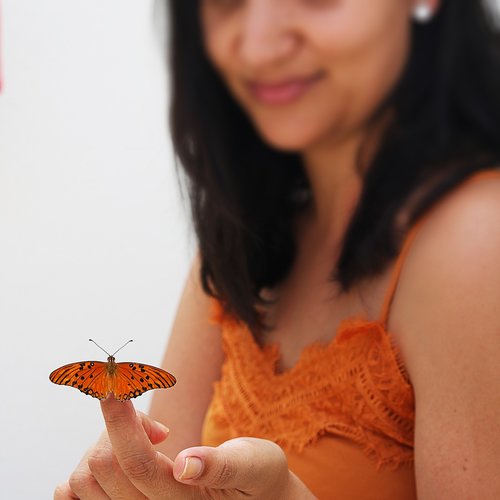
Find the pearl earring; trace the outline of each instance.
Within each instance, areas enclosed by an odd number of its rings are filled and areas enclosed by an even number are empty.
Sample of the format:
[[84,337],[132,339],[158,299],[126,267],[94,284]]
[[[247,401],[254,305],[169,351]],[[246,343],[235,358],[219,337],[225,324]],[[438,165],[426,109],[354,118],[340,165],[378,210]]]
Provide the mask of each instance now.
[[430,21],[433,16],[433,12],[430,6],[427,2],[421,1],[414,8],[413,13],[413,17],[416,22],[424,24]]

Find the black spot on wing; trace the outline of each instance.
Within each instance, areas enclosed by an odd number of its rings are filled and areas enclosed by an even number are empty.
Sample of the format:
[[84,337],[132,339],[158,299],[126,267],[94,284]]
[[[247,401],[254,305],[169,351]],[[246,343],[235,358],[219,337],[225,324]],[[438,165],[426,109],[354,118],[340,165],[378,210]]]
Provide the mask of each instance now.
[[115,398],[120,401],[128,400],[136,397],[142,394],[140,382],[136,376],[132,375],[131,370],[134,370],[136,363],[117,363],[117,392],[115,392]]
[[117,387],[121,390],[114,396],[119,400],[123,400],[135,398],[150,390],[158,388],[165,388],[172,387],[175,383],[175,377],[161,369],[148,365],[130,362],[117,363],[117,377],[119,381]]
[[151,366],[148,371],[151,373],[151,378],[159,382],[163,388],[168,388],[173,386],[177,382],[174,376],[164,370]]
[[65,385],[76,388],[85,394],[94,397],[104,397],[98,389],[102,389],[103,385],[99,377],[104,377],[106,363],[97,361],[82,361],[65,365],[52,372],[49,377],[52,382],[61,385]]

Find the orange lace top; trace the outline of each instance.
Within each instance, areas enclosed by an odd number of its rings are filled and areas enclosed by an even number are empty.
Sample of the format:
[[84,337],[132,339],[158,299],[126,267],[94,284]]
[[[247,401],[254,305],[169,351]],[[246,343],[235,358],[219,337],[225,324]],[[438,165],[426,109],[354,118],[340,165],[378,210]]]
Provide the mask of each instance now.
[[[331,342],[326,345],[314,344],[305,349],[296,365],[283,373],[276,373],[276,367],[280,354],[277,344],[259,346],[246,326],[235,318],[225,314],[218,302],[214,301],[213,321],[221,325],[225,360],[220,381],[215,384],[213,398],[204,422],[202,442],[206,445],[216,446],[229,439],[240,436],[251,436],[269,439],[279,444],[287,454],[289,466],[319,499],[416,499],[413,463],[415,404],[412,386],[395,342],[385,327],[403,262],[422,220],[409,232],[395,266],[379,320],[349,319],[342,322]],[[477,179],[493,172],[475,173],[472,178]]]

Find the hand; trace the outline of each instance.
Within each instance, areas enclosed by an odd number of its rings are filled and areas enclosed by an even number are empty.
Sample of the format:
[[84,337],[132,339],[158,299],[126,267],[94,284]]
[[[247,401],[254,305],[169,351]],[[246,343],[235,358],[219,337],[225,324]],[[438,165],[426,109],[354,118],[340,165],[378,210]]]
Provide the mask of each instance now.
[[[94,446],[89,449],[71,475],[69,481],[58,486],[54,494],[54,500],[73,500],[93,498],[97,500],[111,498],[104,491],[94,477],[89,466],[89,461],[98,464],[100,460],[105,461],[111,460],[111,467],[115,468],[116,473],[120,474],[121,472],[117,464],[107,432],[105,431]],[[152,420],[146,415],[141,412],[137,412],[136,417],[152,444],[157,444],[163,441],[167,438],[169,430],[161,424]],[[129,490],[135,490],[134,486],[129,485]],[[126,498],[125,489],[122,494],[122,498]],[[124,483],[119,488],[124,489]]]
[[169,433],[165,428],[145,415],[136,413],[131,402],[118,402],[109,397],[101,405],[108,433],[103,435],[95,447],[91,449],[72,475],[68,483],[57,488],[54,500],[84,500],[125,499],[129,500],[194,499],[261,498],[304,499],[315,498],[288,468],[286,458],[280,447],[270,441],[256,438],[237,438],[226,442],[215,448],[202,446],[185,449],[172,461],[161,453],[154,450],[153,445],[164,440]]

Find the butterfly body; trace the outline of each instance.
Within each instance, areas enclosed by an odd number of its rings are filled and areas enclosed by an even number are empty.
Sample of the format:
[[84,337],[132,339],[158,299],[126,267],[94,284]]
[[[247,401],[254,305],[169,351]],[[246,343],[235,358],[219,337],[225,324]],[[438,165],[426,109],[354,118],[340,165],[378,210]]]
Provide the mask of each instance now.
[[113,356],[109,356],[106,363],[106,371],[109,376],[112,376],[116,374],[117,369],[117,365]]
[[149,365],[133,362],[124,362],[116,363],[114,356],[109,355],[106,362],[96,361],[84,361],[67,364],[55,370],[50,374],[49,379],[55,384],[73,387],[94,398],[105,399],[110,392],[117,400],[122,401],[137,397],[149,390],[172,387],[176,382],[176,377],[162,369]]

